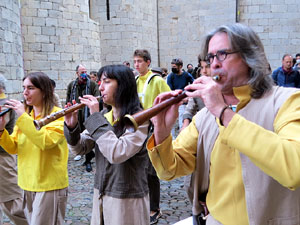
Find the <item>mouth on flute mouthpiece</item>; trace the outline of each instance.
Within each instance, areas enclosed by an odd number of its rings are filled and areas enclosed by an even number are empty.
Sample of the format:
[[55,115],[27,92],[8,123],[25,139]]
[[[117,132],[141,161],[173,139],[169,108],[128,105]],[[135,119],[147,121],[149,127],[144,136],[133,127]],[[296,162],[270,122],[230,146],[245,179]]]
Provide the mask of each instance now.
[[211,78],[215,81],[217,81],[221,80],[221,76],[220,75],[216,75]]

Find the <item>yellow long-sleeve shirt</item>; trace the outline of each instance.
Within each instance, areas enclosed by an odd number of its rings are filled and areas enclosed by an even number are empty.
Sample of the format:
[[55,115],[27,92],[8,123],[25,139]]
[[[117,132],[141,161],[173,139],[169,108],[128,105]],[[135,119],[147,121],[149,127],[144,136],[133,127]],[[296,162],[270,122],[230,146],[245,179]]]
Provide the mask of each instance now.
[[144,109],[148,109],[148,108],[152,107],[154,101],[157,96],[161,93],[170,91],[169,87],[164,79],[158,76],[156,76],[152,79],[148,85],[143,98],[142,96],[145,82],[147,81],[148,77],[152,75],[154,73],[150,70],[149,69],[148,73],[143,76],[139,76],[138,80],[137,81],[137,89],[139,96],[141,102]]
[[[251,161],[265,173],[272,177],[284,186],[289,188],[294,189],[300,186],[300,178],[299,174],[300,168],[300,140],[299,136],[300,130],[300,92],[296,92],[288,98],[280,108],[274,121],[274,132],[265,129],[252,122],[248,121],[241,116],[237,114],[231,120],[227,128],[220,126],[219,136],[216,141],[211,155],[210,168],[210,182],[207,197],[207,206],[212,216],[223,224],[237,225],[248,224],[248,218],[245,195],[240,156],[240,152],[249,157]],[[194,119],[189,127],[180,133],[177,139],[172,144],[170,135],[161,145],[154,146],[154,141],[152,136],[147,145],[149,155],[158,175],[162,179],[170,180],[180,176],[190,174],[195,168],[198,133]],[[237,111],[241,110],[250,100],[250,90],[246,87],[242,87],[234,90],[235,95],[240,101],[237,107]]]
[[[23,113],[17,120],[12,134],[10,136],[5,129],[0,139],[0,144],[9,154],[18,154],[18,185],[23,189],[29,191],[39,192],[62,189],[68,186],[68,174],[67,170],[68,152],[67,143],[64,136],[63,127],[64,119],[63,117],[56,120],[41,128],[41,130],[36,130],[33,121],[34,119],[39,120],[41,116],[34,117],[34,112],[32,111],[30,115]],[[51,113],[61,110],[59,107],[54,107]]]

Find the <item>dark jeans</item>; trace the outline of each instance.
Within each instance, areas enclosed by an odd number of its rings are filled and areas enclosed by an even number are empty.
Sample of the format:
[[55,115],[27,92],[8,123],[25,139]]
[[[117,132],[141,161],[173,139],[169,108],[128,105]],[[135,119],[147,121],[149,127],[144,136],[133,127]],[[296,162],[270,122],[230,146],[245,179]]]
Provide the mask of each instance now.
[[91,161],[95,156],[95,154],[93,150],[92,151],[86,154],[85,156],[85,160],[84,164],[88,163],[92,162]]
[[148,174],[148,185],[149,189],[150,205],[150,210],[152,211],[156,211],[160,209],[159,205],[160,199],[160,182],[159,178],[155,175]]
[[206,224],[206,220],[203,220],[202,216],[204,215],[200,214],[198,215],[193,215],[193,225],[205,225]]

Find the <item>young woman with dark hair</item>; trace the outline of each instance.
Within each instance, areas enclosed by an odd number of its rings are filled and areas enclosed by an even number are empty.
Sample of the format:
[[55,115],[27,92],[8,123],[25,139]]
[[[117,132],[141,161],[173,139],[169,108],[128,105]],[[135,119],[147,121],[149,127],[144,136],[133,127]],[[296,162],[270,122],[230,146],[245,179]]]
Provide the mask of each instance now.
[[149,121],[139,127],[137,131],[133,133],[127,130],[123,118],[125,114],[133,114],[141,110],[141,106],[137,93],[136,82],[131,69],[123,65],[110,65],[101,68],[98,73],[101,83],[99,89],[102,96],[103,102],[111,107],[112,109],[99,112],[99,104],[97,99],[93,96],[87,95],[79,100],[90,108],[91,115],[85,123],[86,130],[81,134],[78,126],[76,113],[69,114],[65,116],[65,133],[70,149],[77,154],[84,154],[95,146],[96,152],[96,169],[94,189],[93,207],[91,225],[106,224],[104,225],[114,224],[123,225],[127,224],[134,225],[149,224],[149,201],[147,179],[147,170],[148,164],[147,157],[147,152],[144,146],[148,135]]
[[13,132],[10,136],[5,127],[5,121],[1,116],[0,121],[0,144],[3,149],[11,154],[18,154],[18,185],[24,190],[23,207],[29,224],[34,225],[42,225],[46,224],[53,225],[64,224],[64,218],[67,200],[68,175],[67,170],[68,150],[63,131],[63,118],[58,119],[41,128],[40,130],[36,130],[33,121],[38,120],[52,113],[59,111],[61,109],[54,106],[53,86],[48,76],[40,71],[35,73],[31,73],[24,77],[23,82],[23,89],[24,103],[12,99],[6,101],[8,107],[13,109],[18,116]]

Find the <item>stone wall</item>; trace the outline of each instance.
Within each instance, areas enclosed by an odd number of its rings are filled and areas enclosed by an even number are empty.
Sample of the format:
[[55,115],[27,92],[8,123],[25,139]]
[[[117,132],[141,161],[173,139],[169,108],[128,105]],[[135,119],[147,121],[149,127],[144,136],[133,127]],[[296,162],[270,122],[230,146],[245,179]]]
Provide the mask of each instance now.
[[43,71],[56,81],[56,90],[62,98],[65,98],[65,90],[69,82],[75,78],[75,69],[78,64],[85,64],[88,70],[98,70],[101,65],[100,57],[101,53],[100,47],[99,24],[90,18],[89,11],[89,0],[48,0],[22,0],[21,15],[24,57],[24,66],[25,72]]
[[149,50],[152,58],[152,65],[158,66],[158,56],[157,17],[157,7],[156,0],[152,1],[128,0],[111,0],[109,4],[109,11],[110,19],[107,18],[107,8],[106,1],[100,0],[92,0],[91,5],[92,11],[91,16],[99,23],[101,44],[101,61],[103,65],[112,64],[119,64],[126,60],[130,62],[133,68],[133,53],[136,48],[143,48]]
[[19,94],[22,89],[22,84],[21,80],[24,75],[23,69],[22,48],[21,30],[20,19],[20,11],[19,0],[12,0],[8,1],[0,1],[0,65],[0,74],[4,75],[8,81],[6,84],[6,92],[9,97],[20,99],[21,96]]
[[195,67],[197,64],[197,58],[201,48],[203,35],[219,25],[235,22],[236,8],[236,0],[226,0],[222,1],[214,0],[192,0],[188,1],[174,0],[160,0],[158,13],[159,17],[159,35],[160,57],[160,66],[170,68],[171,67],[170,63],[173,58],[182,58],[185,70],[188,63],[192,63]]
[[240,10],[240,22],[248,25],[256,31],[262,40],[267,54],[267,57],[273,70],[282,65],[281,61],[284,54],[289,53],[294,57],[296,53],[300,53],[300,10],[299,1],[295,0],[240,0],[239,6]]
[[106,0],[12,0],[8,1],[0,1],[0,72],[9,80],[7,93],[18,96],[22,89],[21,80],[25,72],[44,71],[57,82],[57,91],[63,99],[67,85],[75,76],[75,68],[78,63],[86,64],[88,70],[98,70],[102,65],[123,63],[124,59],[130,61],[133,68],[133,51],[138,48],[144,48],[150,51],[152,58],[152,66],[158,66],[170,68],[170,62],[173,58],[182,57],[185,69],[188,62],[197,65],[197,56],[200,52],[203,35],[221,24],[235,23],[237,11],[239,10],[239,21],[252,27],[262,39],[268,59],[273,70],[281,65],[281,58],[283,54],[288,53],[294,55],[300,51],[300,22],[299,18],[300,8],[297,0],[229,0],[220,1],[214,0],[155,0],[151,1],[129,0],[109,0],[109,17],[108,19]]

